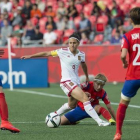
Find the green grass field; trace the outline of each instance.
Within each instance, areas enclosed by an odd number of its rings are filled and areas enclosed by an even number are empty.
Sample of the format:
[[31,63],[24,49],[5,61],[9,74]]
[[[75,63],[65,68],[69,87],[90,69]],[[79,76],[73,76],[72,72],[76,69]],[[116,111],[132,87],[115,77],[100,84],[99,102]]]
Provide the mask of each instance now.
[[[58,84],[52,84],[50,88],[46,88],[44,89],[40,88],[34,89],[17,89],[13,91],[5,90],[7,102],[9,107],[9,119],[13,124],[14,126],[18,127],[22,132],[18,134],[13,134],[8,131],[0,131],[0,140],[87,140],[112,140],[115,133],[115,126],[101,127],[97,126],[97,124],[91,119],[87,119],[83,120],[80,124],[76,125],[68,126],[61,126],[57,128],[49,128],[45,125],[44,121],[47,114],[54,111],[60,107],[63,103],[67,102],[67,98],[60,88]],[[139,108],[132,107],[134,106],[128,108],[127,113],[124,124],[123,131],[123,135],[122,140],[140,140],[140,100],[140,90],[136,97],[132,100],[131,105],[135,105]],[[105,86],[105,90],[106,90],[112,103],[119,103],[121,89],[123,85],[121,84],[114,85],[112,84],[108,84]],[[116,112],[117,105],[112,104]]]

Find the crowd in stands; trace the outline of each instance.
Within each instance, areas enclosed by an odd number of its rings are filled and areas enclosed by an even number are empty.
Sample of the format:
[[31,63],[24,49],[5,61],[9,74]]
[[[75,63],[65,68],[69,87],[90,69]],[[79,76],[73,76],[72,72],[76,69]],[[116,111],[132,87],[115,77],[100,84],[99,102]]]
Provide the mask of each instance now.
[[33,45],[34,46],[44,45],[47,46],[54,44],[67,44],[68,42],[67,40],[69,35],[71,35],[74,31],[78,32],[81,37],[80,45],[87,44],[120,44],[123,34],[133,28],[131,22],[129,18],[129,13],[130,9],[136,7],[140,6],[140,0],[114,0],[116,1],[110,0],[0,0],[0,47],[7,45],[7,37],[11,37],[11,44],[15,47],[20,47]]

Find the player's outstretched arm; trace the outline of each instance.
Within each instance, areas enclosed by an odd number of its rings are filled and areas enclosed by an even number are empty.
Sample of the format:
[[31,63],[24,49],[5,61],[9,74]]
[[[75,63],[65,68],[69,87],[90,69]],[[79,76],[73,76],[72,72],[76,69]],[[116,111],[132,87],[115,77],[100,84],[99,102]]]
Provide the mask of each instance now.
[[106,105],[108,109],[108,110],[113,118],[115,119],[113,120],[116,120],[116,116],[114,110],[111,105],[112,104],[108,104]]
[[52,56],[51,53],[52,52],[41,52],[39,53],[38,53],[31,55],[22,56],[21,59],[26,59],[40,57],[47,57]]
[[87,80],[89,83],[88,71],[87,66],[85,62],[81,63],[82,68],[84,73],[85,73],[86,78],[86,82]]

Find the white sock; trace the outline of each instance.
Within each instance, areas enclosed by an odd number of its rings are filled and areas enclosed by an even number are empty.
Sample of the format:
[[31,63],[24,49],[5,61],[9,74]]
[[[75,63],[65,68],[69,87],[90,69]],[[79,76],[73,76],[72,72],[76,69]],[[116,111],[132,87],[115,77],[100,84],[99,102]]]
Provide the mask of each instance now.
[[92,117],[98,124],[102,121],[99,117],[95,110],[94,109],[91,105],[90,101],[85,102],[83,103],[85,111],[86,111],[88,115]]
[[66,103],[60,107],[56,112],[59,116],[60,115],[70,110],[71,110],[71,109],[68,104],[69,103]]

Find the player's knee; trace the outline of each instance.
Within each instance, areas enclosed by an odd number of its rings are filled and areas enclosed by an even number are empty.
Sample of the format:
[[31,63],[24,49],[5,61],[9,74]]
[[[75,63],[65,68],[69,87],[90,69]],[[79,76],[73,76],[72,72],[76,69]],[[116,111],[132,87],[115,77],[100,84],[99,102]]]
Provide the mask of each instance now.
[[77,106],[75,104],[71,104],[68,106],[72,109],[73,109]]

